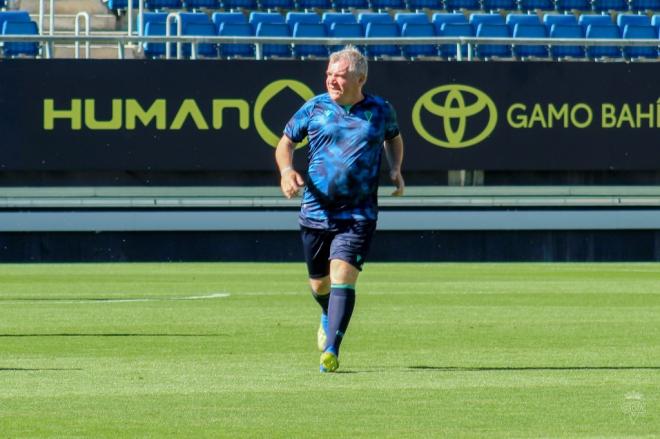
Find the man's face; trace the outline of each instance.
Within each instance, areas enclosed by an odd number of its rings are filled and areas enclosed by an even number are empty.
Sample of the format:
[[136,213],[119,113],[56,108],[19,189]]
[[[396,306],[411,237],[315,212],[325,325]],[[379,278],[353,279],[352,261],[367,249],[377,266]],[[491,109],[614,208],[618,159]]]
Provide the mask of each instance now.
[[358,76],[354,73],[349,72],[348,62],[341,59],[328,65],[326,76],[326,88],[331,98],[336,102],[340,104],[351,104],[361,97],[361,89],[364,82],[364,78]]

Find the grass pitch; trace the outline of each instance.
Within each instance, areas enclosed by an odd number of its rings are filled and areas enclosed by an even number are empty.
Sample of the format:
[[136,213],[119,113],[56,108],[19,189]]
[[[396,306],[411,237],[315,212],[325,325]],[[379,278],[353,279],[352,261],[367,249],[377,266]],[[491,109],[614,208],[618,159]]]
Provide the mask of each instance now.
[[345,438],[364,437],[656,437],[660,432],[660,264],[368,264],[359,282],[356,311],[342,348],[340,373],[319,375],[315,340],[319,311],[307,291],[304,264],[134,264],[0,265],[0,438],[74,437],[113,438],[123,437],[255,437],[274,438],[311,437]]

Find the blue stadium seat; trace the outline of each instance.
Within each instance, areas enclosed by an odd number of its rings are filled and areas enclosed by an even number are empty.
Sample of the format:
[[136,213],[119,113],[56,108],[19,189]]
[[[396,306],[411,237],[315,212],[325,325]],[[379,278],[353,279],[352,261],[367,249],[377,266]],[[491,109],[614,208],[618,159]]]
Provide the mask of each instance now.
[[405,9],[406,7],[404,0],[369,0],[371,10],[401,9]]
[[[558,23],[551,26],[549,34],[550,38],[564,39],[568,38],[572,39],[579,38],[584,38],[584,32],[582,27],[576,24],[564,24]],[[566,58],[578,58],[580,59],[585,57],[585,51],[583,46],[569,46],[551,45],[550,53],[553,58],[561,59]]]
[[144,5],[146,9],[154,10],[167,9],[181,9],[182,5],[181,0],[145,0]]
[[290,11],[286,13],[285,22],[289,27],[293,35],[294,28],[297,23],[314,24],[321,24],[321,17],[314,12],[296,12]]
[[[479,58],[485,59],[495,57],[511,57],[511,48],[509,45],[495,44],[478,44],[476,48],[476,53]],[[509,32],[508,27],[504,24],[496,24],[482,23],[477,26],[476,35],[478,37],[502,37],[507,38],[511,36]]]
[[660,14],[655,14],[657,15],[653,15],[651,19],[651,25],[657,28],[660,28]]
[[402,31],[404,24],[430,24],[430,21],[426,13],[396,13],[394,19],[395,22],[398,26],[400,31]]
[[604,26],[613,25],[612,18],[608,15],[583,14],[578,18],[578,23],[583,29],[586,33],[586,30],[589,25],[593,25]]
[[[389,23],[369,22],[366,27],[365,32],[365,36],[368,38],[397,38],[401,36],[395,23]],[[385,56],[392,57],[401,56],[401,51],[398,46],[390,44],[368,45],[365,50],[365,55],[369,57],[376,58]]]
[[425,9],[436,10],[443,9],[442,0],[406,0],[407,9],[413,11],[419,11]]
[[527,14],[511,13],[506,16],[506,25],[510,27],[512,31],[516,24],[521,24],[534,25],[541,24],[538,16],[534,14]]
[[[617,27],[612,24],[607,26],[603,25],[590,24],[587,28],[585,33],[586,39],[620,39],[620,35]],[[587,56],[592,59],[603,58],[601,57],[614,58],[621,58],[621,48],[614,46],[589,46],[587,49]]]
[[216,12],[212,14],[212,21],[216,26],[219,30],[221,23],[247,23],[247,19],[242,12]]
[[[622,35],[624,39],[658,39],[658,33],[655,28],[649,25],[635,25],[629,24],[624,27]],[[640,58],[645,58],[654,59],[658,58],[658,45],[653,46],[624,46],[623,52],[625,57],[629,59]]]
[[[150,58],[156,58],[165,56],[166,52],[166,43],[153,43],[149,42],[144,44],[144,55]],[[146,23],[144,35],[147,36],[166,36],[166,23],[158,21],[150,21]],[[177,30],[176,23],[172,22],[170,25],[170,35],[177,35]],[[170,44],[170,57],[176,57],[176,44]]]
[[434,25],[436,34],[440,35],[443,24],[468,24],[468,21],[464,14],[460,13],[434,13],[432,17],[432,24]]
[[[294,38],[311,37],[318,37],[322,38],[327,36],[325,28],[321,23],[312,23],[298,22],[294,24],[292,34]],[[317,57],[328,57],[328,50],[326,46],[318,44],[308,44],[302,45],[294,42],[293,51],[294,56],[298,58]]]
[[366,28],[369,23],[388,24],[394,23],[393,18],[387,13],[379,13],[367,12],[358,14],[357,21],[362,26],[366,36]]
[[270,10],[281,9],[286,10],[295,9],[294,0],[258,0],[258,3],[261,9]]
[[285,24],[285,18],[280,14],[276,12],[264,12],[252,11],[249,15],[248,22],[251,24],[256,36],[256,30],[259,24],[264,23],[281,24]]
[[[106,4],[108,8],[114,11],[123,10],[128,8],[128,0],[108,0]],[[139,6],[139,0],[133,0],[133,5],[132,3],[133,8],[137,9]]]
[[543,17],[543,23],[546,27],[549,33],[552,26],[556,24],[563,25],[578,25],[578,20],[574,15],[570,14],[545,14]]
[[480,5],[479,0],[444,0],[445,9],[449,11],[470,10],[477,10],[482,9]]
[[330,0],[297,0],[297,8],[305,10],[316,9],[330,9],[332,6]]
[[[513,29],[513,38],[547,38],[546,27],[540,23],[536,24],[527,24],[517,23]],[[540,58],[547,58],[549,54],[547,46],[543,45],[514,45],[513,52],[516,57],[521,58],[533,57]]]
[[477,13],[472,13],[469,17],[469,22],[476,30],[480,24],[491,24],[504,25],[505,21],[504,17],[499,14]]
[[660,0],[630,0],[630,9],[634,12],[643,12],[648,10],[653,11],[660,11]]
[[242,9],[248,10],[252,10],[257,9],[257,0],[220,0],[221,7],[227,11],[232,11]]
[[556,8],[560,12],[569,12],[573,10],[582,11],[587,11],[591,10],[591,2],[588,0],[556,0],[555,4]]
[[[220,56],[224,58],[235,58],[233,57],[250,58],[255,56],[255,48],[253,44],[221,44],[219,50]],[[245,37],[254,36],[253,30],[250,24],[246,23],[236,23],[226,22],[219,25],[218,36],[230,36]]]
[[[410,37],[434,37],[435,35],[434,26],[429,23],[409,23],[404,23],[401,29],[401,35],[403,38]],[[438,50],[436,46],[431,44],[417,44],[413,45],[402,45],[402,52],[404,57],[409,58],[436,56],[438,55]]]
[[628,14],[620,14],[617,16],[616,23],[622,33],[626,25],[643,26],[651,26],[651,20],[648,16],[644,15]]
[[517,5],[515,0],[482,0],[483,9],[487,11],[510,10],[516,9]]
[[[182,35],[217,36],[217,27],[210,21],[202,23],[198,22],[190,22],[183,25]],[[210,43],[202,43],[197,45],[197,55],[209,58],[214,58],[218,56],[218,49],[216,44]],[[187,43],[182,45],[183,56],[187,57],[191,56],[192,45]]]
[[[356,23],[349,23],[333,22],[329,29],[326,27],[329,37],[338,38],[360,38],[364,37],[364,33],[362,29],[362,26]],[[339,50],[344,47],[340,45],[338,46],[329,46],[329,51],[332,52]],[[363,54],[365,50],[363,47],[358,47]]]
[[217,9],[219,6],[219,0],[183,0],[183,7],[189,10],[194,9],[204,8],[211,9]]
[[[38,55],[39,51],[39,44],[36,42],[5,42],[3,46],[4,57],[23,56],[27,56],[34,57]],[[37,23],[33,21],[5,21],[2,25],[2,35],[38,35],[39,33]]]
[[[467,23],[443,23],[439,30],[436,27],[436,33],[438,36],[449,37],[456,37],[458,36],[471,37],[475,35],[473,27]],[[439,53],[441,57],[452,59],[457,57],[457,44],[443,44],[439,46]],[[468,48],[467,45],[461,45],[461,52],[462,56],[467,56],[468,52]]]
[[601,12],[606,12],[611,10],[618,11],[623,11],[628,10],[627,0],[592,0],[592,7],[594,11]]
[[27,22],[31,21],[30,15],[27,11],[23,10],[17,11],[0,11],[0,32],[4,23],[8,21],[17,22]]
[[203,24],[212,24],[211,18],[207,14],[203,13],[179,12],[179,18],[181,21],[183,28],[187,25],[192,23]]
[[343,24],[357,24],[357,20],[354,14],[350,13],[326,12],[322,14],[322,22],[326,28],[326,32],[330,35],[331,28],[334,23]]
[[[260,22],[257,26],[255,34],[256,36],[285,37],[291,37],[291,33],[288,26],[284,23]],[[277,57],[280,58],[288,58],[292,57],[292,52],[289,44],[264,44],[262,47],[262,57],[267,58]]]
[[333,0],[332,3],[334,10],[346,10],[351,8],[360,9],[368,9],[369,5],[368,0]]
[[555,8],[554,4],[552,0],[519,0],[519,6],[520,10],[526,11],[543,10],[554,10]]

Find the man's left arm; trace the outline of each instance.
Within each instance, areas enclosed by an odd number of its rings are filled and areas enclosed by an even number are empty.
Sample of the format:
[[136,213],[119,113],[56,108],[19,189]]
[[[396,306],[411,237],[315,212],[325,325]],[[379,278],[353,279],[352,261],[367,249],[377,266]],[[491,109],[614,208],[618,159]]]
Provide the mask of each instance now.
[[405,183],[401,173],[401,169],[404,152],[404,147],[401,135],[399,134],[393,138],[385,141],[384,144],[385,155],[389,165],[390,171],[389,175],[392,182],[396,187],[395,191],[390,195],[395,196],[402,196],[404,193]]

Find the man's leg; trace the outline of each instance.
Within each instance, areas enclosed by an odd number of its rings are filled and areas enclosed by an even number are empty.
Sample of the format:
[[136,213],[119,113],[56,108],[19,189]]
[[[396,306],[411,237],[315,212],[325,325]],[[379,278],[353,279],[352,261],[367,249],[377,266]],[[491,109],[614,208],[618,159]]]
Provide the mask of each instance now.
[[303,249],[309,276],[309,282],[312,296],[322,309],[320,323],[317,333],[317,347],[322,351],[325,349],[328,329],[328,311],[330,287],[330,273],[329,256],[331,235],[324,231],[320,230],[301,227],[301,236],[303,245]]
[[328,323],[328,312],[330,293],[330,276],[326,276],[321,278],[310,278],[309,282],[312,294],[313,297],[320,306],[322,310],[320,324],[317,333],[317,345],[319,350],[323,351],[327,345]]

